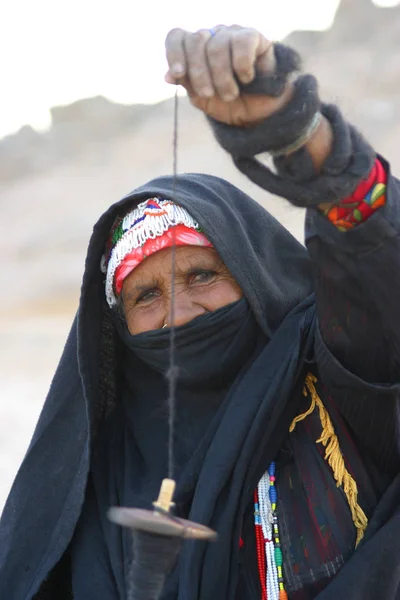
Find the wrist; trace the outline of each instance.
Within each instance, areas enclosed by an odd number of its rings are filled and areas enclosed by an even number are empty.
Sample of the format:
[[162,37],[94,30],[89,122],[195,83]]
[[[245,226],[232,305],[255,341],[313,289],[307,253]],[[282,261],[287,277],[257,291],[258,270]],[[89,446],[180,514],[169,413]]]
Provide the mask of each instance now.
[[306,148],[310,156],[316,171],[320,172],[325,161],[332,151],[333,139],[333,133],[331,125],[324,115],[321,120],[317,128],[306,143],[304,147]]
[[[311,157],[314,167],[318,173],[321,169],[323,164],[331,152],[333,140],[333,134],[331,126],[326,117],[322,115],[318,126],[303,146],[297,147],[293,151],[287,152],[286,156],[288,156],[302,147],[306,148]],[[274,98],[268,98],[263,116],[253,121],[245,123],[244,127],[253,127],[259,124],[264,120],[279,112],[289,103],[293,96],[294,92],[294,84],[288,81],[280,97]]]
[[[289,156],[303,147],[307,149],[313,164],[316,171],[319,172],[332,149],[333,139],[333,133],[331,125],[325,116],[321,115],[318,125],[312,133],[303,144],[298,145],[294,144],[295,148],[285,153],[285,156]],[[262,116],[256,120],[246,122],[242,127],[249,128],[259,125],[263,121],[284,109],[293,97],[294,91],[294,87],[293,83],[287,83],[283,92],[278,98],[269,98],[265,104],[265,111]]]
[[241,124],[242,127],[249,128],[254,127],[258,125],[268,118],[282,110],[290,101],[292,99],[294,92],[294,83],[288,82],[285,87],[280,96],[276,97],[268,96],[260,97],[260,103],[262,103],[262,109],[255,120],[253,119]]
[[[208,117],[215,136],[221,146],[234,157],[253,157],[261,153],[285,151],[301,138],[304,143],[308,138],[303,136],[306,132],[313,133],[309,128],[320,109],[320,104],[316,79],[311,75],[304,75],[285,88],[284,93],[277,99],[258,96],[252,98],[252,103],[256,99],[257,109],[253,112],[258,116],[253,119],[247,118],[240,126],[230,125],[209,116]],[[247,96],[243,96],[244,103]],[[258,110],[261,105],[262,111]]]

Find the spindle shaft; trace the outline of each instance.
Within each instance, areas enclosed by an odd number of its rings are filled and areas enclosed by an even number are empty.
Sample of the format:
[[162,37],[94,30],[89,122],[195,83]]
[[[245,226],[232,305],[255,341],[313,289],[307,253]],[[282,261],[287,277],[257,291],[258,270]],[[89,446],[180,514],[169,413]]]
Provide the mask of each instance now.
[[130,529],[132,533],[133,545],[133,560],[128,585],[128,600],[158,600],[161,594],[167,577],[176,562],[183,540],[188,539],[211,541],[216,540],[217,536],[216,532],[202,525],[176,517],[169,512],[174,504],[172,500],[175,488],[175,481],[170,479],[163,479],[158,498],[153,504],[154,510],[148,510],[119,507],[110,508],[108,514],[110,520],[119,525]]

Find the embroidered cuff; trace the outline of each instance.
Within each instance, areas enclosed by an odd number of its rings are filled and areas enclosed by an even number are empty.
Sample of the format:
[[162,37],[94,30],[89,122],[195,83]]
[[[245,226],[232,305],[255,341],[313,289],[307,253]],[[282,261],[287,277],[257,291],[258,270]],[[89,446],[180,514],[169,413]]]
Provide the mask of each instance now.
[[328,208],[323,213],[329,220],[333,224],[341,231],[347,231],[355,227],[366,220],[379,208],[385,205],[386,201],[386,190],[387,176],[382,164],[377,158],[368,178],[362,182],[351,196]]

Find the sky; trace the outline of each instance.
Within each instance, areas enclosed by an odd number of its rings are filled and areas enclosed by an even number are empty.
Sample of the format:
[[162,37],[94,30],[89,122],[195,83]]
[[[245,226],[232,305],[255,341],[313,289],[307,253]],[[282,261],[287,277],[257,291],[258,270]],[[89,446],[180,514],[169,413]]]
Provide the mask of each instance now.
[[[101,94],[117,102],[128,103],[155,102],[172,95],[173,89],[162,80],[166,69],[164,51],[164,40],[169,28],[180,27],[194,31],[200,28],[208,28],[220,23],[229,24],[236,23],[257,28],[270,39],[280,39],[295,29],[324,29],[331,25],[339,0],[216,0],[201,0],[197,3],[192,0],[143,0],[139,3],[132,0],[69,0],[63,3],[51,0],[5,0],[0,11],[0,63],[1,83],[0,106],[0,137],[17,130],[27,123],[41,130],[50,124],[49,107],[71,103],[80,98]],[[378,4],[396,5],[400,0],[376,0]]]

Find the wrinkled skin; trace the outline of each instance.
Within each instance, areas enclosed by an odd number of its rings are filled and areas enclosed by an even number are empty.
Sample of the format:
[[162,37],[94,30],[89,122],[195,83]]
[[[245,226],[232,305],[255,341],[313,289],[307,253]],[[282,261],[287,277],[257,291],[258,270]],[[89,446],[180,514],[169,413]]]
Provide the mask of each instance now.
[[177,28],[170,31],[166,39],[166,55],[169,68],[165,78],[168,83],[174,84],[179,83],[186,89],[193,105],[219,121],[240,126],[252,125],[266,118],[285,104],[291,96],[292,88],[289,83],[279,99],[261,95],[241,95],[234,74],[245,85],[254,79],[256,70],[261,73],[273,73],[275,66],[273,43],[256,30],[235,25],[228,27],[220,25],[214,28],[215,34],[211,35],[210,30],[203,30],[193,33]]
[[[214,311],[241,298],[243,294],[241,289],[219,257],[215,249],[193,246],[176,247],[175,262],[175,282],[174,325],[180,326],[205,313]],[[147,258],[125,279],[121,295],[124,312],[129,331],[133,335],[171,325],[172,248],[168,248],[157,252]]]
[[[218,121],[234,126],[251,127],[262,121],[281,109],[289,102],[293,93],[293,84],[289,81],[279,98],[262,95],[241,94],[234,75],[244,84],[249,83],[254,79],[256,71],[263,74],[272,74],[276,68],[273,44],[255,29],[234,25],[230,27],[219,25],[213,29],[214,35],[208,30],[201,30],[195,33],[176,28],[168,33],[165,44],[168,69],[164,80],[173,85],[180,84],[185,88],[193,105]],[[305,144],[317,173],[322,167],[331,150],[333,137],[330,125],[326,118],[322,117],[320,125]],[[329,205],[323,204],[320,209],[325,210]]]

